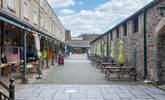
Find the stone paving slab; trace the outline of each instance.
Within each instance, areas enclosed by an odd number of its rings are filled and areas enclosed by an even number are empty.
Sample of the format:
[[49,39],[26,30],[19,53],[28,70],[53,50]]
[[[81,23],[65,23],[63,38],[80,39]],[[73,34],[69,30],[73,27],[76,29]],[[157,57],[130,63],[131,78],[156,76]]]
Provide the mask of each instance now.
[[16,93],[16,100],[165,100],[165,92],[161,90],[150,85],[56,85],[42,84],[39,84],[35,85],[25,85],[23,90],[19,92]]

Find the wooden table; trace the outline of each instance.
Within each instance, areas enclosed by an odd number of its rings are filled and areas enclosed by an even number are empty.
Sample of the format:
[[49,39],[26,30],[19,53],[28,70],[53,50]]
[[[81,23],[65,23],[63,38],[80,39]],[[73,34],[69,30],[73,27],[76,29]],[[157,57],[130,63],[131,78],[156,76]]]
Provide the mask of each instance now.
[[118,79],[122,78],[124,78],[122,77],[126,74],[130,76],[131,79],[133,76],[135,81],[136,79],[136,71],[135,67],[106,67],[105,79],[106,77],[109,81],[111,74],[117,74],[117,78],[120,78]]
[[101,72],[103,72],[104,74],[106,67],[113,67],[117,65],[116,63],[108,62],[101,62],[101,66],[102,64],[101,68]]
[[[102,67],[101,66],[103,62],[108,62],[105,60],[97,59],[95,60],[96,64],[96,68],[100,68]],[[99,66],[100,66],[100,67],[99,67]]]

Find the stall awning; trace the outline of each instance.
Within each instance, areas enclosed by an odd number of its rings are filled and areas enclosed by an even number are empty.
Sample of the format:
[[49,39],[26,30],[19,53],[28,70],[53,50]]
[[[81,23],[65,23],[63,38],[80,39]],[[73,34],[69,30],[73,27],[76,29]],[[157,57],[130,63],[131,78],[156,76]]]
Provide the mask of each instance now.
[[0,16],[0,20],[5,22],[16,26],[23,29],[25,28],[21,25],[15,22],[8,19],[4,17]]

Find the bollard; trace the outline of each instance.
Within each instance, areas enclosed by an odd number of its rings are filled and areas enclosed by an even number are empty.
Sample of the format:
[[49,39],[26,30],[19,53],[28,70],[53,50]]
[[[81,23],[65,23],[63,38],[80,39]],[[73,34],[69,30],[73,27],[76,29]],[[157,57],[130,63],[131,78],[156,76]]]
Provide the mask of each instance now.
[[14,78],[12,78],[10,79],[9,90],[9,100],[15,100],[15,89]]

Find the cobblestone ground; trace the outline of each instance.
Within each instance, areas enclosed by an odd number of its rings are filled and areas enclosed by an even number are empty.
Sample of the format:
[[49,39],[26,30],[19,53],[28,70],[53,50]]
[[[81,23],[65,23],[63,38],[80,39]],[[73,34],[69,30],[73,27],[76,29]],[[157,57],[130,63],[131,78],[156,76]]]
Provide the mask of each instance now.
[[24,85],[22,90],[17,92],[16,95],[16,100],[165,100],[165,92],[161,90],[150,85],[145,85],[141,83],[135,82],[123,82],[106,81],[104,77],[104,74],[101,73],[99,69],[97,69],[93,66],[91,66],[85,55],[74,55],[67,57],[67,58],[64,66],[52,66],[48,75],[41,80],[37,80],[33,82],[28,85]]

